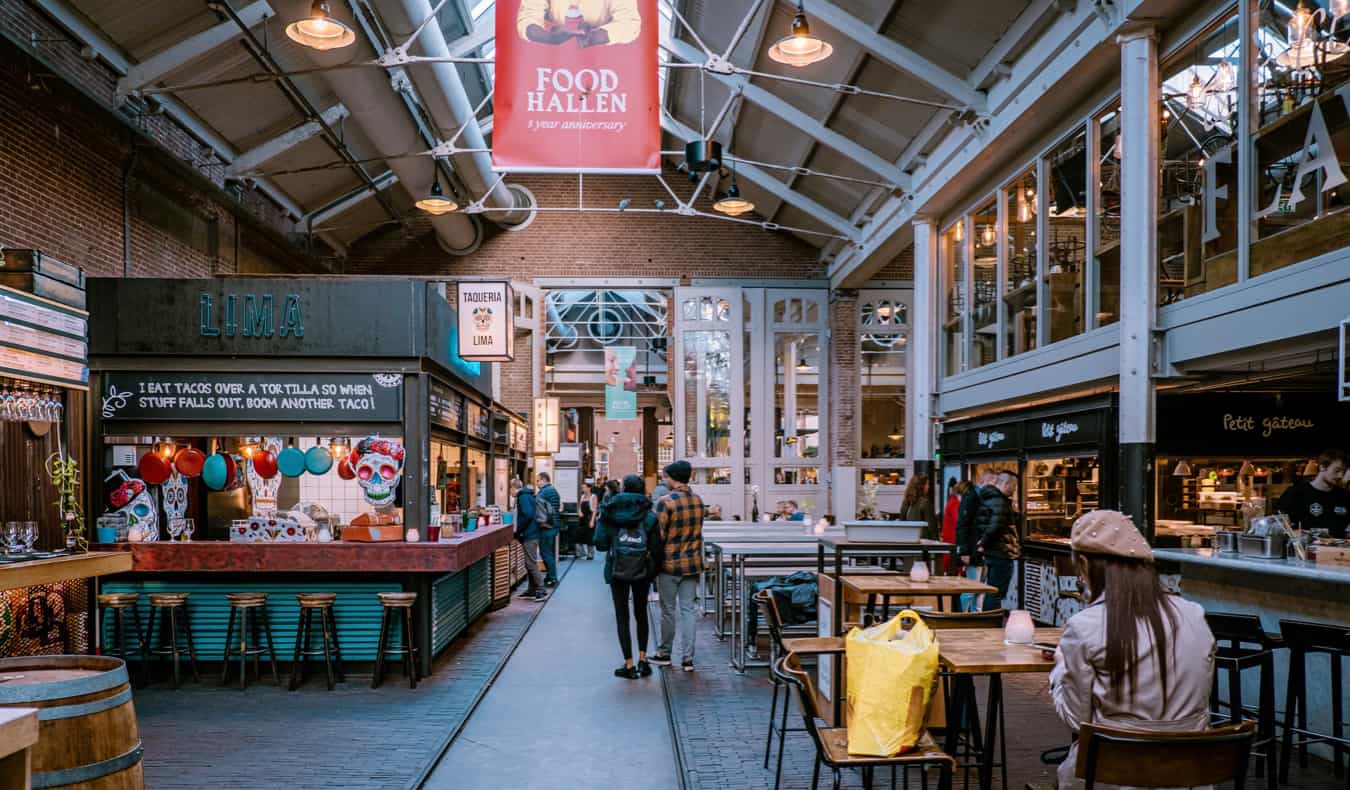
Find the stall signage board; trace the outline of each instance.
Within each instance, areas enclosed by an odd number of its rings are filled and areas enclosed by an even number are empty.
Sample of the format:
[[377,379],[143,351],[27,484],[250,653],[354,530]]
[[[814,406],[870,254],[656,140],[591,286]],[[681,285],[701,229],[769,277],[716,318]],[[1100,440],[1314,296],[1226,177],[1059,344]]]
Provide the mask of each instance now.
[[1165,454],[1238,455],[1242,457],[1259,457],[1270,455],[1314,456],[1324,449],[1343,445],[1350,437],[1350,408],[1324,395],[1310,396],[1300,393],[1284,393],[1281,397],[1228,393],[1222,394],[1178,394],[1158,399],[1158,450]]
[[460,282],[456,284],[458,305],[458,356],[466,361],[507,362],[514,360],[514,303],[511,285],[507,282]]
[[454,431],[464,432],[464,400],[462,395],[434,382],[429,387],[429,405],[431,422]]
[[1021,446],[1021,426],[1018,422],[980,427],[973,427],[966,430],[966,452],[977,453],[984,453],[1015,450]]
[[104,373],[100,412],[104,420],[177,421],[319,422],[399,422],[402,418],[403,390],[401,374],[209,373],[147,371]]
[[550,456],[559,451],[560,439],[560,404],[558,398],[535,398],[531,415],[533,437],[533,454]]
[[1040,418],[1026,421],[1023,427],[1024,433],[1024,446],[1029,448],[1052,447],[1101,443],[1102,412],[1098,411],[1088,411]]
[[88,384],[87,351],[87,318],[83,312],[0,285],[0,373],[21,379],[81,388]]

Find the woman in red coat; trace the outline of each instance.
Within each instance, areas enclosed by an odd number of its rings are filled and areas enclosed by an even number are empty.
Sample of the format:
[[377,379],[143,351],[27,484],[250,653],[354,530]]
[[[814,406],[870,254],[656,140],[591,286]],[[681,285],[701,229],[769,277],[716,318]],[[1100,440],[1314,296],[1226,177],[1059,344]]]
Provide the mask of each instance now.
[[[948,480],[948,488],[949,494],[944,506],[942,519],[941,540],[946,543],[955,543],[960,502],[964,494],[971,486],[969,481],[958,481],[954,478]],[[950,573],[950,557],[944,557],[944,573]]]

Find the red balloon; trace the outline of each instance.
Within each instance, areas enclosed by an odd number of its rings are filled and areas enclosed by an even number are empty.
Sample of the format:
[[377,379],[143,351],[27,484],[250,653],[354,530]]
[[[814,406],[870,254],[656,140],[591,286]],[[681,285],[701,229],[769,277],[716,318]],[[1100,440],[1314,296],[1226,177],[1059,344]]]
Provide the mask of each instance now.
[[339,462],[337,470],[340,478],[344,480],[351,480],[355,478],[355,472],[349,460],[345,458]]
[[179,473],[189,478],[194,478],[200,476],[206,457],[202,450],[190,447],[178,450],[174,457],[174,466]]
[[152,451],[142,456],[138,464],[138,472],[142,480],[151,485],[161,485],[166,482],[170,475],[171,469],[168,461],[159,454]]
[[269,451],[265,450],[258,450],[252,457],[253,470],[264,479],[270,479],[274,477],[278,474],[278,470],[275,455]]

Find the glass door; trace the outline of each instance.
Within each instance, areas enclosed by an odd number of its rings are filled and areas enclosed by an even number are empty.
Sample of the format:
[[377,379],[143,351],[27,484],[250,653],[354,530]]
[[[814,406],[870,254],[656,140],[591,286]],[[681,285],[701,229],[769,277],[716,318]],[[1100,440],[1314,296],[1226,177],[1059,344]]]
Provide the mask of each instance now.
[[720,509],[726,519],[743,514],[745,497],[745,394],[742,379],[744,367],[744,308],[739,287],[676,289],[676,323],[673,409],[675,420],[675,457],[688,460],[694,469],[691,486],[704,500],[706,505]]

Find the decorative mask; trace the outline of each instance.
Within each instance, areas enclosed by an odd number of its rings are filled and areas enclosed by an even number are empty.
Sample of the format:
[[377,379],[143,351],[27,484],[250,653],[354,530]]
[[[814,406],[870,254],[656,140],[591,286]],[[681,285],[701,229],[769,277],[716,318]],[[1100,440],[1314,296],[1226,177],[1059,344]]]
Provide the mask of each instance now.
[[400,441],[375,437],[367,437],[357,444],[348,457],[348,462],[355,475],[356,480],[363,490],[365,501],[376,506],[393,506],[394,494],[403,471],[405,450]]
[[144,541],[158,541],[158,507],[150,489],[143,480],[129,477],[123,470],[115,470],[104,482],[108,482],[120,477],[121,482],[109,493],[109,500],[113,513],[121,513],[126,516],[128,526],[140,526],[144,533]]
[[[253,504],[253,515],[257,517],[273,517],[277,511],[277,495],[281,481],[281,475],[275,475],[269,479],[258,474],[251,459],[247,464],[246,474]],[[259,451],[269,451],[274,457],[284,446],[280,437],[262,437],[258,445]]]
[[188,482],[184,475],[175,470],[161,487],[164,508],[168,525],[180,524],[184,521],[187,508]]

